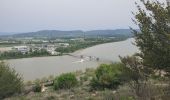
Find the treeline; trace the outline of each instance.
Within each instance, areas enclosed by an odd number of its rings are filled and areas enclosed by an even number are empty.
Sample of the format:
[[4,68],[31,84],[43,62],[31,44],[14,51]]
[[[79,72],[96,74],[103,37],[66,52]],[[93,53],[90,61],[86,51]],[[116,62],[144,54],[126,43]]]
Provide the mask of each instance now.
[[49,56],[51,54],[44,49],[40,49],[42,50],[29,51],[31,52],[24,53],[17,51],[13,52],[15,51],[12,51],[0,53],[0,60],[11,59],[23,58],[34,57],[47,56]]
[[80,49],[82,49],[95,45],[100,44],[96,42],[94,43],[87,42],[85,43],[81,43],[73,44],[68,47],[60,47],[56,49],[57,52],[64,53],[70,53]]
[[96,39],[92,38],[88,38],[88,39],[83,40],[85,41],[79,42],[81,41],[75,42],[69,42],[71,43],[70,46],[66,47],[60,47],[56,49],[56,52],[60,52],[61,54],[64,53],[71,53],[76,51],[77,50],[83,49],[89,47],[100,44],[105,43],[114,42],[121,41],[126,39],[128,38],[118,38],[110,39],[106,38],[108,39],[102,38],[104,39],[100,38],[101,39],[94,38]]

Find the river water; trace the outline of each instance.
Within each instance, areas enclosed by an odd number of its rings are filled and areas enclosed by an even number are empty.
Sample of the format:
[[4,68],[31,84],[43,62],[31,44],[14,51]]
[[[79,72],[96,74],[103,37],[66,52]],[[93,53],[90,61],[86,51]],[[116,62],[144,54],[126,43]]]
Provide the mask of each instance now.
[[79,70],[84,70],[87,68],[95,68],[101,64],[102,63],[107,63],[111,61],[114,62],[120,61],[118,56],[120,55],[121,56],[133,55],[134,53],[138,52],[138,48],[131,43],[135,41],[133,40],[135,39],[131,38],[124,41],[111,43],[108,43],[95,46],[82,50],[78,51],[72,54],[78,56],[82,55],[87,56],[97,57],[101,60],[98,61],[94,60],[82,59],[78,57],[74,57],[66,55],[64,56],[43,57],[27,58],[19,59],[7,60],[8,64],[9,62],[10,67],[15,68],[15,70],[21,74],[24,78],[25,81],[32,80],[39,78],[47,77],[51,75],[58,75],[62,73],[71,72]]

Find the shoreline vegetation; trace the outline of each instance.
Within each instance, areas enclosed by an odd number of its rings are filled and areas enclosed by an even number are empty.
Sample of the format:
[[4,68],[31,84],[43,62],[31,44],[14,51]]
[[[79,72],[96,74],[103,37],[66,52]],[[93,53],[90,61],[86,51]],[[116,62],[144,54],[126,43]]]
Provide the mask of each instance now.
[[77,51],[82,50],[86,48],[87,48],[98,45],[106,43],[117,42],[123,41],[129,38],[116,38],[114,39],[87,39],[83,41],[79,42],[81,41],[77,42],[70,42],[70,45],[67,47],[60,47],[55,50],[56,52],[60,52],[59,53],[55,55],[51,55],[47,50],[43,49],[34,51],[30,51],[30,52],[24,54],[20,52],[14,51],[16,52],[11,51],[5,52],[1,52],[0,55],[0,60],[18,59],[26,58],[41,57],[53,56],[57,56],[70,55],[68,54],[73,53]]
[[129,38],[116,38],[114,39],[88,39],[81,42],[75,43],[77,42],[72,43],[70,46],[66,47],[61,47],[56,49],[56,51],[61,53],[61,56],[64,52],[64,54],[71,53],[75,52],[76,51],[87,48],[101,44],[115,42],[125,41],[125,40]]
[[0,54],[0,60],[4,60],[15,59],[30,58],[36,57],[40,57],[53,56],[51,55],[47,52],[48,51],[41,49],[43,50],[37,51],[36,51],[29,53],[24,54],[20,52],[4,52]]

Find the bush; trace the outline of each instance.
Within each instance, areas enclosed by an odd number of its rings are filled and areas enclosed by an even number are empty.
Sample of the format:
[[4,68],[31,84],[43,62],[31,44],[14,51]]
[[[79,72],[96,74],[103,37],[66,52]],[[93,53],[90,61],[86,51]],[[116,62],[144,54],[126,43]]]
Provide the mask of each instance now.
[[40,84],[38,83],[37,82],[33,88],[33,91],[36,92],[41,92],[42,88]]
[[35,80],[34,81],[35,86],[34,84],[33,88],[33,91],[36,92],[41,92],[42,89],[41,84],[42,80],[38,79],[37,79]]
[[79,83],[78,82],[75,75],[71,73],[65,73],[67,74],[63,74],[58,77],[54,80],[54,88],[55,90],[62,89],[70,89],[70,88],[75,86]]
[[16,72],[14,69],[12,69],[6,64],[4,62],[0,62],[0,99],[10,96],[14,94],[20,93],[22,89],[23,85],[23,81],[20,75],[17,73]]
[[106,88],[111,89],[115,89],[120,85],[123,83],[124,79],[123,75],[124,77],[124,75],[123,71],[125,67],[124,64],[120,63],[114,63],[116,64],[106,65],[108,64],[103,64],[98,67],[95,73],[95,77],[92,78],[94,79],[92,79],[90,84],[92,89],[104,89]]

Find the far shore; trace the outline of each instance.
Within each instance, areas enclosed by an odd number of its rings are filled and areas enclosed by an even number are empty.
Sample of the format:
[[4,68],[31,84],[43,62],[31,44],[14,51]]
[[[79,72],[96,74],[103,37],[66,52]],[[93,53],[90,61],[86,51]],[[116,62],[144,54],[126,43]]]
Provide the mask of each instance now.
[[[10,60],[21,59],[35,58],[39,58],[48,57],[61,56],[65,56],[71,54],[77,54],[83,50],[89,48],[93,47],[104,44],[112,43],[121,42],[121,41],[114,41],[116,42],[111,42],[103,43],[91,46],[90,46],[86,48],[77,50],[71,53],[64,53],[60,55],[48,55],[38,56],[26,57],[18,58],[14,58],[4,59],[4,61]],[[128,39],[131,39],[129,38],[126,39],[122,41],[125,41]],[[5,46],[5,48],[6,48],[6,47]],[[8,48],[9,48],[9,47],[8,46]],[[0,49],[1,49],[1,48],[0,47]]]

